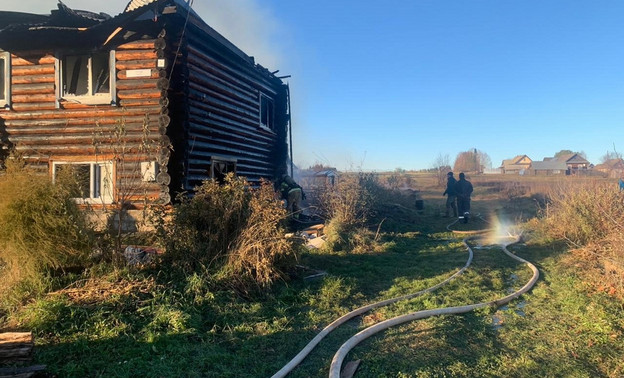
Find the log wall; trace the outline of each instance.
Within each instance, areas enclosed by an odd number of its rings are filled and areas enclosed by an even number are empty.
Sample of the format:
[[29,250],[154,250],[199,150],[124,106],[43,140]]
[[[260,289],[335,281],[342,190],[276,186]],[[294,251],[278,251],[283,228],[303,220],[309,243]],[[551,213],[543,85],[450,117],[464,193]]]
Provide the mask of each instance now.
[[[89,105],[56,100],[56,80],[54,51],[33,52],[11,56],[11,110],[0,112],[0,124],[14,149],[25,158],[27,162],[45,172],[51,172],[50,161],[59,160],[68,161],[77,160],[100,161],[111,158],[115,160],[117,189],[117,199],[141,201],[146,193],[149,198],[161,198],[167,203],[170,199],[169,190],[165,183],[169,182],[167,167],[170,154],[169,141],[165,134],[170,120],[166,109],[168,82],[164,69],[158,68],[157,59],[163,54],[164,40],[160,39],[134,41],[118,46],[115,50],[116,88],[115,99],[116,105]],[[160,164],[160,173],[157,182],[143,182],[140,169],[140,161],[156,161]],[[147,69],[152,71],[149,77],[133,78],[127,76],[128,70]],[[122,125],[125,132],[119,134]]]
[[[277,155],[278,146],[282,145],[284,152],[286,129],[285,88],[280,80],[257,68],[253,63],[233,54],[204,36],[199,29],[189,28],[184,41],[183,69],[181,69],[181,77],[187,77],[187,86],[183,88],[186,103],[187,121],[184,129],[185,139],[185,188],[190,189],[208,177],[212,157],[236,160],[236,175],[247,177],[251,183],[256,183],[262,178],[270,180],[275,177],[277,166],[286,159]],[[260,127],[260,97],[261,93],[274,100],[275,111],[274,130],[270,131]]]

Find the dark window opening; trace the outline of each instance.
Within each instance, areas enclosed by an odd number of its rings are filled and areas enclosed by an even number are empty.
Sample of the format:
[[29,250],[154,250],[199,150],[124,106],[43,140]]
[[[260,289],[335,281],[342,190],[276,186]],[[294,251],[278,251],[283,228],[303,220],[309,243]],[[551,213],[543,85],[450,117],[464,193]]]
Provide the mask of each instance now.
[[225,160],[213,159],[211,163],[210,170],[210,178],[214,179],[220,183],[224,183],[226,175],[231,172],[236,174],[236,161],[229,161]]
[[96,54],[73,55],[67,55],[62,60],[62,87],[64,96],[92,96],[98,94],[108,94],[110,91],[110,76],[109,53],[94,53]]
[[274,101],[265,95],[261,94],[260,99],[260,123],[262,127],[272,130],[274,130]]

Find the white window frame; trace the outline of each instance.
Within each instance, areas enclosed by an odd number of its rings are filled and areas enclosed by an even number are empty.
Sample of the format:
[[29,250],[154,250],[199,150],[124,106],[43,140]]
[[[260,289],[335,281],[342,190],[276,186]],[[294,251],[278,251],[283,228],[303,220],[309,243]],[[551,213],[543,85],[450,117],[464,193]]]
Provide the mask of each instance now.
[[53,181],[56,181],[56,173],[57,167],[65,165],[90,165],[90,175],[89,179],[90,183],[89,193],[89,197],[75,198],[74,199],[77,203],[86,204],[111,204],[114,199],[113,161],[102,162],[86,161],[56,161],[52,163],[52,169]]
[[4,89],[3,92],[4,98],[0,98],[0,108],[9,109],[11,105],[11,53],[0,50],[0,60],[4,61],[4,66],[0,78],[3,82]]
[[[273,98],[263,93],[260,93],[259,100],[259,126],[263,129],[269,131],[274,132],[275,128],[275,102]],[[263,107],[263,99],[265,99],[268,103],[266,108]],[[266,116],[268,122],[262,122],[265,117],[265,112],[269,112]]]
[[[59,103],[62,101],[92,105],[98,105],[107,104],[116,105],[116,79],[115,56],[115,50],[110,50],[108,60],[109,68],[109,89],[108,93],[93,93],[93,82],[92,61],[93,55],[97,54],[102,52],[91,52],[87,53],[71,52],[66,52],[57,54],[55,67],[57,87],[57,98]],[[66,93],[67,79],[63,74],[65,58],[69,56],[82,56],[88,58],[87,67],[87,80],[88,94],[82,95],[78,95]]]

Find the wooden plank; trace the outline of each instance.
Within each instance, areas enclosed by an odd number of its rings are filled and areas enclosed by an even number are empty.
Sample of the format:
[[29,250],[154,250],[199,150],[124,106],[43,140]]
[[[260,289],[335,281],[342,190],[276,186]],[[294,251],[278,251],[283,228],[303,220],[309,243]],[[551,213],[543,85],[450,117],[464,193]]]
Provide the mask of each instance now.
[[31,377],[36,374],[43,372],[48,367],[45,365],[35,365],[27,367],[12,367],[0,368],[0,378],[24,378]]
[[0,347],[7,344],[22,343],[33,343],[33,337],[32,332],[7,332],[3,333],[0,333]]

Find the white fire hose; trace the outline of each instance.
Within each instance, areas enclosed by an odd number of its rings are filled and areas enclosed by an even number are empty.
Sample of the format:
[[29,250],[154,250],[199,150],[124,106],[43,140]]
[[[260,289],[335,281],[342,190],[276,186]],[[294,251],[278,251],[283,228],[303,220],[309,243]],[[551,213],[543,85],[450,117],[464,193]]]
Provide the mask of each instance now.
[[[519,290],[503,298],[489,302],[463,306],[420,311],[396,317],[379,323],[360,332],[345,342],[335,355],[331,363],[329,376],[339,378],[342,364],[349,351],[363,340],[387,328],[410,321],[438,315],[466,313],[475,309],[493,305],[499,306],[509,302],[529,290],[535,283],[540,275],[537,269],[533,264],[514,255],[507,250],[506,245],[502,248],[509,256],[528,265],[533,271],[533,276],[529,282]],[[446,284],[463,273],[470,265],[473,259],[473,252],[467,242],[473,236],[468,236],[462,241],[469,251],[469,257],[464,267],[443,281],[429,288],[413,293],[363,306],[344,315],[327,326],[318,334],[290,361],[271,378],[279,378],[284,377],[305,359],[305,358],[323,338],[336,328],[351,319],[373,309],[391,304],[399,301],[413,298],[433,291]],[[465,232],[471,234],[479,234],[486,231]]]

